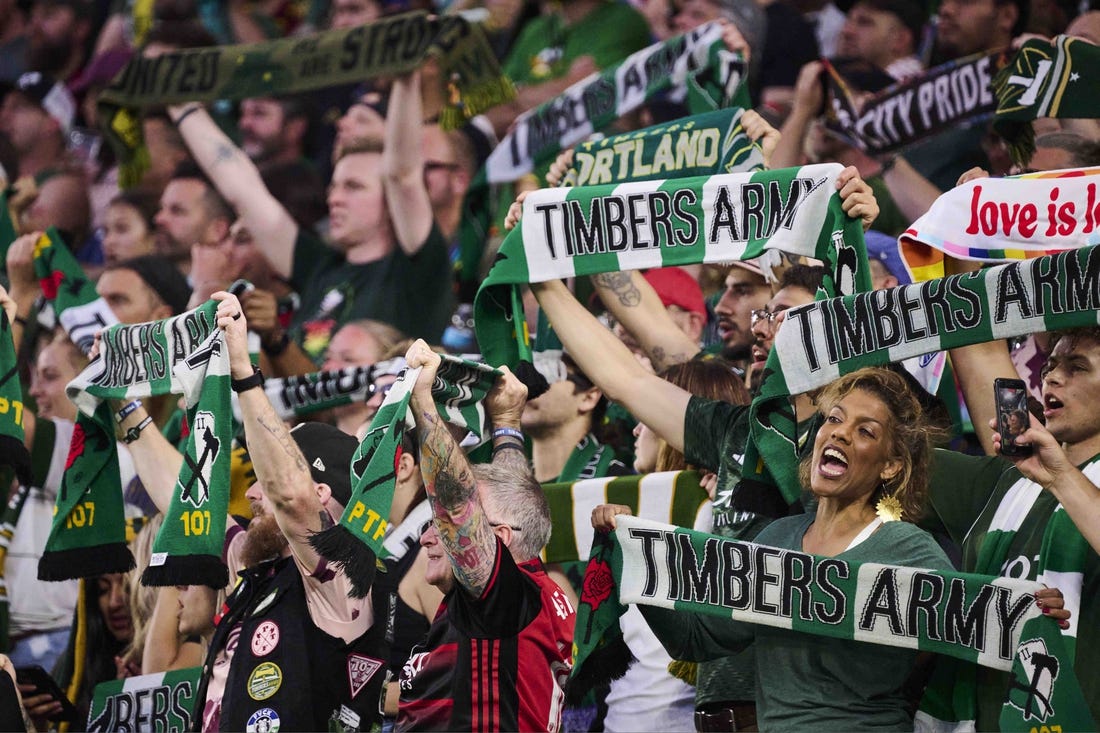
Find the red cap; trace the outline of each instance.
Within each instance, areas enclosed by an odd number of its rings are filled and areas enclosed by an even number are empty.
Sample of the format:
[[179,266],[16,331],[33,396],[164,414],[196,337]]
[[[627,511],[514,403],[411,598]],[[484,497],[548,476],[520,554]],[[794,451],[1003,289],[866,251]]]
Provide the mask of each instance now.
[[675,305],[689,312],[697,313],[705,319],[707,315],[703,294],[700,286],[696,280],[684,270],[678,267],[668,267],[650,270],[643,275],[659,296],[664,306]]

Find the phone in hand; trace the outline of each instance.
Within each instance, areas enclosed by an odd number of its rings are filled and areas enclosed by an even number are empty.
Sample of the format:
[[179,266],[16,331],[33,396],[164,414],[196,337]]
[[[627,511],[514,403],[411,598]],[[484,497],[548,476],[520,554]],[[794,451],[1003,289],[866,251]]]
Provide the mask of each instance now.
[[[54,700],[60,703],[62,707],[61,711],[49,720],[54,721],[68,722],[74,725],[83,725],[86,721],[82,719],[78,710],[67,697],[56,681],[43,667],[36,665],[16,668],[16,679],[19,684],[33,686],[36,690],[30,695],[38,695],[47,694]],[[24,693],[24,699],[28,696]]]
[[1026,384],[1020,379],[997,378],[994,382],[994,392],[997,420],[997,429],[1001,436],[1000,454],[1007,456],[1016,457],[1031,455],[1033,449],[1030,445],[1017,445],[1015,439],[1029,428],[1030,420],[1027,407],[1028,393]]

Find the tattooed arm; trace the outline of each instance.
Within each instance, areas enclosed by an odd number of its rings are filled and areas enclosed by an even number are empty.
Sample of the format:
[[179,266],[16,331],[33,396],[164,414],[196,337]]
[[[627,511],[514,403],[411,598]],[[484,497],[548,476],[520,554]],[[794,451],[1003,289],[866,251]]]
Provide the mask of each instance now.
[[431,396],[431,387],[441,358],[422,340],[418,340],[407,350],[406,359],[410,368],[421,368],[411,399],[420,447],[420,466],[428,497],[432,505],[435,525],[450,560],[456,581],[474,597],[480,597],[487,587],[496,559],[497,546],[495,533],[485,514],[472,468],[464,453],[450,433]]
[[169,115],[176,124],[192,155],[224,198],[242,219],[266,259],[280,277],[289,278],[292,270],[294,244],[298,234],[298,226],[280,202],[268,191],[254,163],[222,131],[202,106],[193,102],[185,105],[169,107]]
[[659,372],[670,366],[690,360],[699,350],[699,343],[683,331],[673,320],[665,308],[656,292],[638,271],[604,273],[592,276],[591,280],[605,305],[617,321],[634,337],[650,359],[655,371]]
[[[322,499],[325,494],[317,489],[305,459],[286,426],[278,416],[263,390],[255,387],[238,394],[247,443],[257,480],[261,485],[280,529],[289,542],[292,551],[303,568],[317,568],[321,559],[308,543],[309,535],[332,525]],[[226,343],[230,356],[230,373],[233,379],[243,379],[254,373],[247,352],[247,318],[233,316],[241,313],[241,306],[236,297],[220,291],[211,297],[220,301],[217,311],[217,323],[226,333]]]

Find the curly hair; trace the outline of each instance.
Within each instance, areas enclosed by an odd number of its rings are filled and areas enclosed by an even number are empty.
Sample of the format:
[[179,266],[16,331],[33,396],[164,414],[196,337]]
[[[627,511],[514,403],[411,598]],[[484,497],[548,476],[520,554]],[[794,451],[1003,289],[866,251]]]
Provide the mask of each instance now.
[[[822,389],[816,398],[818,410],[824,415],[854,390],[862,390],[883,402],[890,419],[884,433],[889,439],[888,451],[891,459],[901,461],[902,468],[896,475],[876,488],[870,499],[873,504],[884,496],[893,496],[901,503],[903,520],[915,523],[924,512],[928,487],[930,461],[936,441],[941,437],[942,429],[931,422],[918,399],[905,379],[889,368],[867,367],[839,378]],[[800,465],[800,479],[804,487],[809,487],[812,458],[812,454],[805,457]]]

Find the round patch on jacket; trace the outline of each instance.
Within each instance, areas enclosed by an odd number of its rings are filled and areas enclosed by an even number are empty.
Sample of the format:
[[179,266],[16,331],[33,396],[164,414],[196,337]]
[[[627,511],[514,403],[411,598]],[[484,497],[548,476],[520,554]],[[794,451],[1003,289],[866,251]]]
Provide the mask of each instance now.
[[282,672],[278,665],[270,662],[264,662],[259,665],[250,673],[247,683],[248,694],[253,699],[258,701],[267,699],[274,695],[280,687],[283,680]]
[[273,650],[278,644],[280,636],[279,626],[274,621],[266,620],[261,623],[255,630],[251,640],[251,650],[253,655],[259,657],[265,656]]
[[251,715],[246,724],[246,733],[278,733],[280,726],[280,719],[278,713],[274,710],[270,708],[262,708]]

